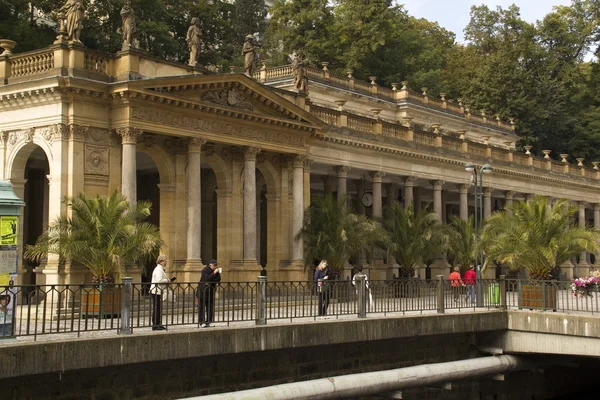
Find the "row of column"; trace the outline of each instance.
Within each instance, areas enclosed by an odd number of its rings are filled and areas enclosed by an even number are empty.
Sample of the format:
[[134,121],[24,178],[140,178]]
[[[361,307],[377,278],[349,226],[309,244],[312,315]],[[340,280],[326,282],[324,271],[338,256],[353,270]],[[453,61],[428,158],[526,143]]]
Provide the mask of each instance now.
[[[188,143],[188,148],[186,173],[187,195],[187,257],[186,266],[202,266],[201,253],[201,208],[202,204],[201,193],[201,148],[207,141],[201,138],[191,138]],[[256,172],[256,157],[261,149],[253,147],[248,147],[244,151],[243,220],[243,264],[257,265],[257,253]],[[127,127],[117,130],[122,139],[122,193],[132,205],[137,201],[137,185],[136,174],[137,164],[136,155],[137,137],[143,132],[139,129]],[[304,157],[299,155],[294,157],[292,167],[293,180],[292,193],[292,229],[295,235],[302,227],[304,212]],[[303,260],[303,242],[293,240],[291,259],[297,262]]]

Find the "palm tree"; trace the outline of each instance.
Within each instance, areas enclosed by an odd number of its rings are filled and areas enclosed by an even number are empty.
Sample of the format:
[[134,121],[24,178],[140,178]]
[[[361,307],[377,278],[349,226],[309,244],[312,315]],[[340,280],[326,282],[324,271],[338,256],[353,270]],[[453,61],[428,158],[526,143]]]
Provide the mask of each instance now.
[[481,245],[487,257],[484,268],[490,263],[497,261],[508,265],[511,270],[517,270],[522,267],[526,268],[530,274],[530,278],[534,280],[545,280],[551,278],[551,271],[567,260],[583,251],[587,251],[595,254],[599,251],[600,233],[589,227],[581,228],[572,225],[572,217],[577,209],[567,200],[557,200],[551,210],[547,209],[548,199],[543,197],[537,197],[531,202],[520,201],[511,206],[512,214],[497,211],[487,220],[482,233]]
[[87,267],[92,274],[94,283],[113,283],[115,278],[120,279],[126,265],[135,264],[146,259],[164,244],[155,225],[142,221],[150,215],[151,203],[146,201],[139,201],[132,209],[125,197],[115,191],[110,197],[100,196],[89,198],[82,193],[75,197],[64,200],[72,216],[60,215],[38,239],[35,245],[26,247],[25,257],[31,260],[38,261],[46,257],[50,253],[58,255],[60,260],[68,259]]
[[412,203],[406,210],[399,202],[395,202],[385,210],[386,217],[382,222],[387,235],[382,246],[394,257],[400,266],[400,276],[405,277],[412,277],[415,270],[424,260],[438,256],[447,249],[447,233],[440,222],[438,216],[424,208],[416,214]]
[[475,265],[476,243],[476,236],[474,224],[474,217],[473,215],[466,220],[456,216],[451,216],[451,221],[448,227],[449,244],[448,249],[449,253],[453,256],[453,266],[459,266],[460,268],[461,275],[465,273],[469,265]]
[[381,238],[382,232],[377,223],[363,215],[358,215],[349,211],[347,199],[340,199],[336,201],[332,196],[314,198],[305,213],[302,229],[298,233],[294,239],[304,241],[305,257],[307,265],[316,260],[326,259],[334,271],[340,273],[350,257],[359,253],[361,249],[372,250],[376,241]]

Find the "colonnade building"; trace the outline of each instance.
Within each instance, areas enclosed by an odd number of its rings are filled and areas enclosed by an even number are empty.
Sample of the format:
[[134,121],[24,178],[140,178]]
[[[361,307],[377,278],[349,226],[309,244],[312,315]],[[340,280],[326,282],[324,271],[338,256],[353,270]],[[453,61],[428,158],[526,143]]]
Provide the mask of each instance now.
[[[349,194],[358,212],[379,217],[385,204],[397,200],[420,207],[430,204],[444,222],[453,214],[466,218],[474,211],[471,176],[464,168],[465,162],[493,165],[494,173],[484,176],[484,216],[518,199],[539,195],[579,202],[579,223],[600,226],[600,173],[597,162],[571,164],[566,154],[561,155],[562,162],[539,157],[515,149],[514,124],[470,109],[460,100],[428,97],[426,88],[415,94],[402,82],[388,88],[360,81],[331,73],[326,68],[304,67],[307,91],[295,91],[293,67],[259,68],[252,79],[240,73],[216,74],[205,70],[154,58],[131,49],[114,54],[99,53],[76,43],[63,41],[34,52],[0,55],[0,179],[11,180],[16,194],[27,203],[19,224],[19,244],[32,244],[53,219],[66,210],[62,198],[80,193],[108,195],[118,189],[131,201],[146,199],[154,204],[150,221],[158,226],[166,244],[170,272],[181,281],[197,281],[202,266],[214,257],[225,270],[224,279],[231,281],[253,281],[265,266],[270,280],[306,280],[302,243],[294,240],[312,196]],[[19,283],[80,283],[90,278],[85,268],[51,261],[37,266],[19,257]],[[585,254],[562,267],[567,278],[586,275],[594,258]],[[391,278],[398,270],[382,261],[370,267],[371,279]],[[430,266],[432,275],[449,272],[447,262]],[[138,281],[141,271],[129,271]],[[362,201],[370,191],[373,200]]]

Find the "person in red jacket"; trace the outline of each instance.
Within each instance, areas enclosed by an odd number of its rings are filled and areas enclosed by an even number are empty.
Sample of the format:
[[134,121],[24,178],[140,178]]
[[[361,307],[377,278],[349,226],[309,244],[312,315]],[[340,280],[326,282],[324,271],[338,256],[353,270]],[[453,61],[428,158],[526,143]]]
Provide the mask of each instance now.
[[476,273],[474,270],[474,266],[470,265],[468,269],[464,275],[464,283],[467,287],[465,301],[468,301],[469,297],[471,298],[471,304],[475,304],[475,293]]
[[461,278],[459,267],[454,267],[454,272],[453,272],[449,275],[449,279],[452,286],[454,302],[458,302],[458,296],[460,289],[460,287],[464,286],[464,284]]

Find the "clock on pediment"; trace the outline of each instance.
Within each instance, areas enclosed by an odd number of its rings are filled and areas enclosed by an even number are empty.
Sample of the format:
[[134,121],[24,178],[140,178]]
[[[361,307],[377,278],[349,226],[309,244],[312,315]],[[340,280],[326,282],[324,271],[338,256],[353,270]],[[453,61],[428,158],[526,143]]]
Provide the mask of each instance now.
[[362,195],[361,199],[362,205],[365,207],[371,207],[373,204],[373,196],[371,192],[366,192]]

